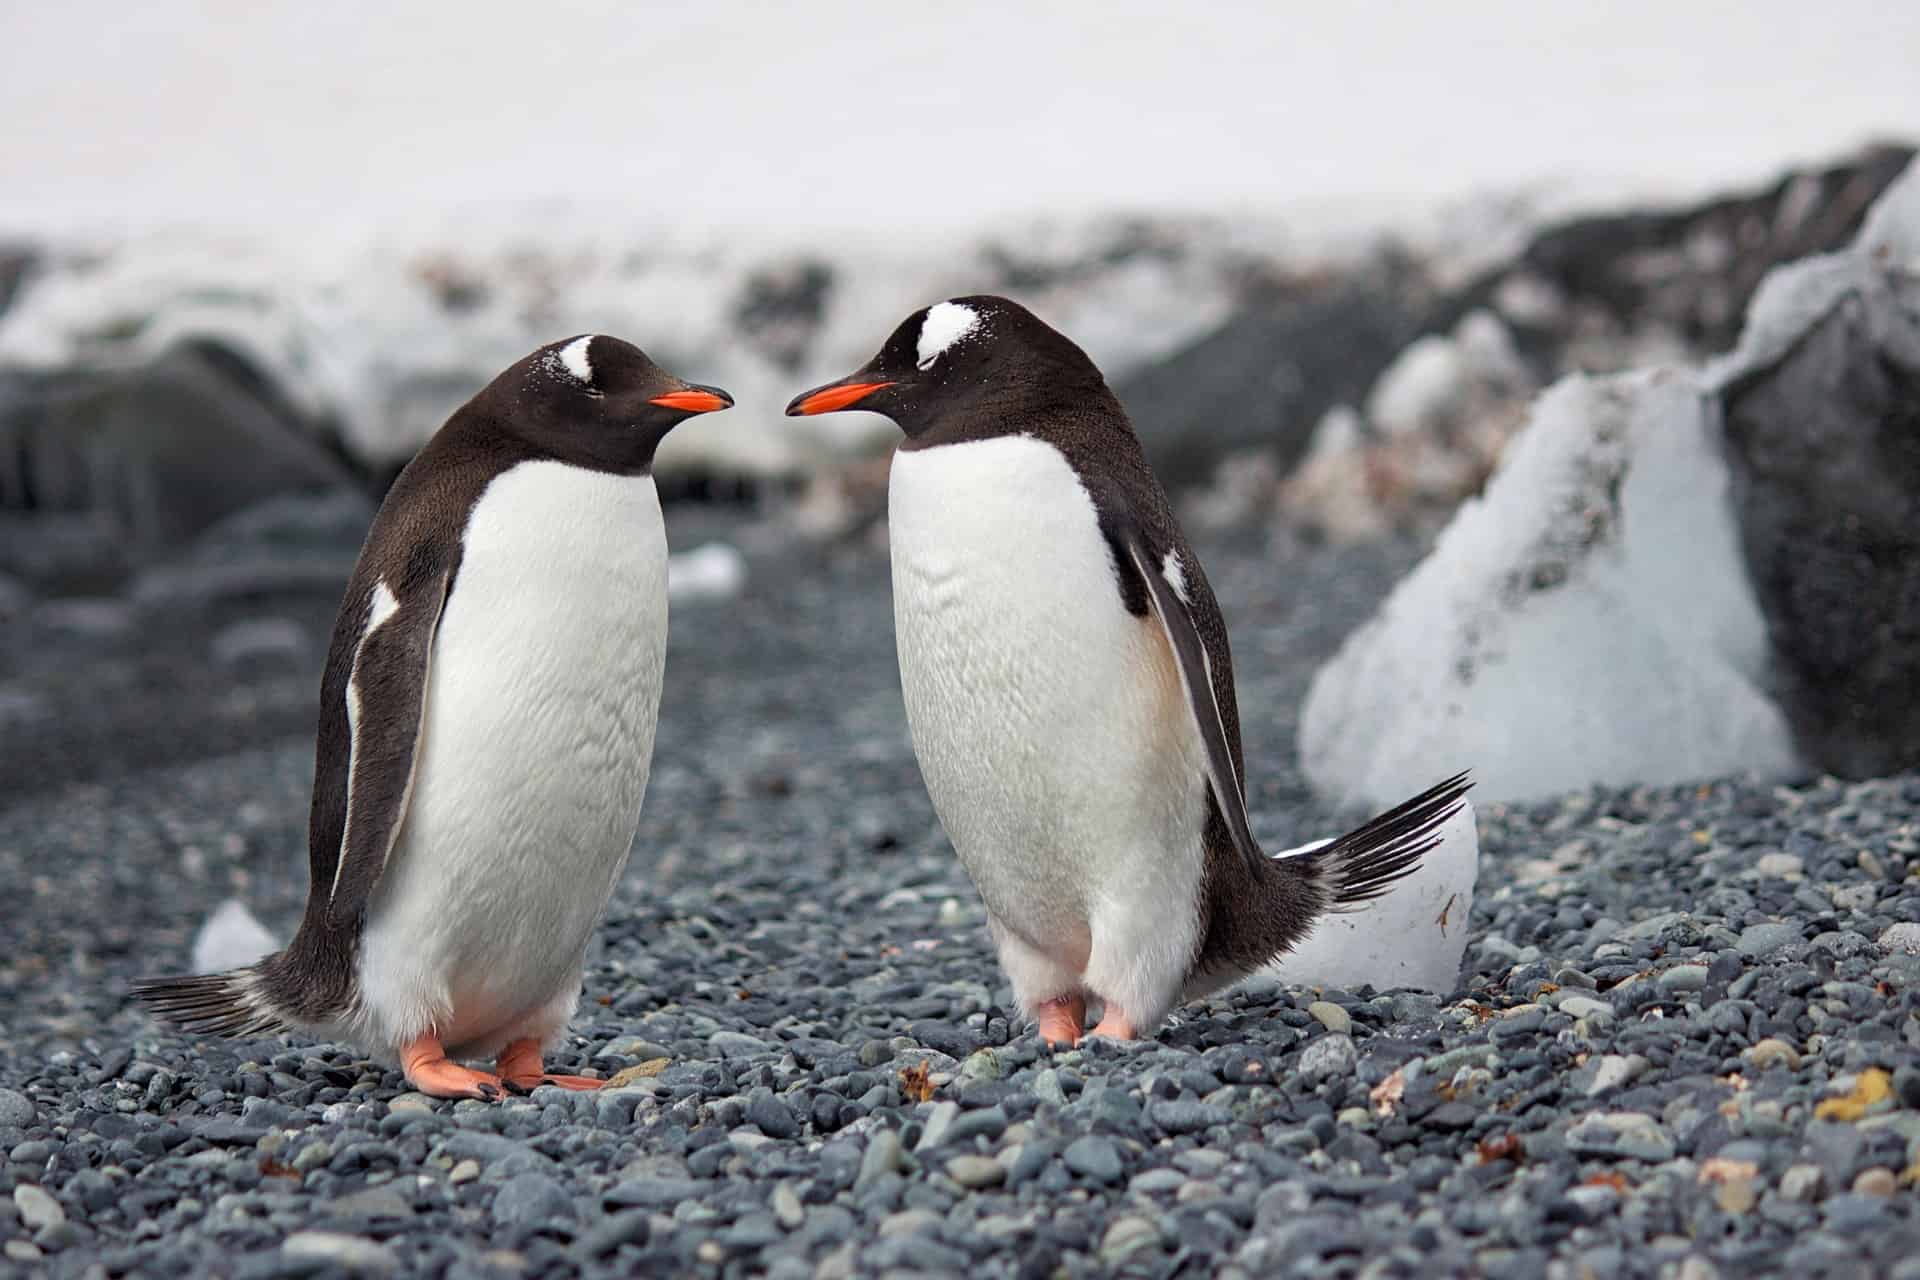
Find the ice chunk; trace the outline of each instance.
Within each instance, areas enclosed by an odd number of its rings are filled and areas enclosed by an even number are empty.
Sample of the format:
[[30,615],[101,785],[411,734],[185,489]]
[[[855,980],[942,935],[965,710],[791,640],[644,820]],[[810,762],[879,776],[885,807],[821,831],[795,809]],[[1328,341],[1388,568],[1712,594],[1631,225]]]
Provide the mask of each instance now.
[[272,935],[252,915],[242,901],[229,898],[220,904],[196,935],[191,953],[194,973],[214,973],[249,965],[275,950],[277,945]]
[[1728,471],[1713,442],[1700,380],[1675,370],[1603,378],[1570,377],[1546,392],[1480,498],[1464,504],[1426,559],[1315,677],[1303,710],[1299,739],[1303,765],[1318,790],[1344,804],[1385,806],[1422,787],[1436,774],[1472,767],[1481,800],[1538,797],[1595,783],[1666,782],[1743,773],[1775,778],[1798,763],[1785,718],[1763,688],[1769,661],[1768,637],[1745,567],[1728,498]]
[[1451,338],[1430,334],[1407,345],[1378,378],[1366,402],[1367,416],[1379,430],[1389,437],[1435,430],[1449,424],[1463,407],[1468,394],[1469,370],[1460,345]]
[[670,601],[727,598],[738,595],[744,587],[747,574],[746,560],[740,551],[728,544],[715,542],[669,558],[668,569],[668,588]]
[[[1352,989],[1367,983],[1381,990],[1408,987],[1446,994],[1457,987],[1477,877],[1479,853],[1473,807],[1466,803],[1439,828],[1440,844],[1426,855],[1417,868],[1390,891],[1356,911],[1324,916],[1308,937],[1264,971],[1290,984]],[[1324,840],[1276,855],[1283,858],[1309,852]]]

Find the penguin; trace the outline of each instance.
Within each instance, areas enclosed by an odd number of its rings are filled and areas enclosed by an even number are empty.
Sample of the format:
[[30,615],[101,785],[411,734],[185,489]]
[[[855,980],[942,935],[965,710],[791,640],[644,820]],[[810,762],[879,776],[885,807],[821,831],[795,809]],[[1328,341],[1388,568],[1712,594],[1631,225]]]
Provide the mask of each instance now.
[[651,469],[658,444],[682,420],[733,405],[726,391],[685,382],[658,367],[634,344],[588,333],[543,346],[507,369],[452,415],[398,476],[375,517],[337,615],[321,686],[309,839],[310,888],[299,929],[287,948],[234,972],[140,982],[134,993],[162,1017],[196,1034],[257,1035],[296,1031],[352,1045],[400,1065],[410,1086],[430,1096],[492,1098],[544,1084],[592,1090],[603,1080],[545,1072],[544,1053],[571,1019],[581,990],[585,949],[630,853],[648,779],[667,640],[667,539]]
[[1356,909],[1414,870],[1471,785],[1463,772],[1336,839],[1270,859],[1250,834],[1231,657],[1221,609],[1121,406],[1092,361],[1070,340],[1006,297],[955,297],[909,315],[863,369],[794,398],[789,416],[857,409],[885,414],[904,432],[890,466],[888,522],[898,659],[910,737],[935,810],[987,909],[989,932],[1020,1009],[1050,1044],[1078,1043],[1091,999],[1103,1007],[1092,1034],[1122,1040],[1151,1034],[1177,1005],[1226,987],[1288,951],[1327,912]]

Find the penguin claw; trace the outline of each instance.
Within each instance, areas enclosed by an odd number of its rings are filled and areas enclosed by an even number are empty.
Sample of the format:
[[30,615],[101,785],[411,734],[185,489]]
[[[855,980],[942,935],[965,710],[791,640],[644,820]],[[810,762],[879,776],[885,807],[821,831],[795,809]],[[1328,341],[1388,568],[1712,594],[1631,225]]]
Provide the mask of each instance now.
[[530,1088],[518,1081],[510,1079],[504,1079],[501,1084],[505,1091],[513,1096],[522,1097],[528,1096],[531,1092]]

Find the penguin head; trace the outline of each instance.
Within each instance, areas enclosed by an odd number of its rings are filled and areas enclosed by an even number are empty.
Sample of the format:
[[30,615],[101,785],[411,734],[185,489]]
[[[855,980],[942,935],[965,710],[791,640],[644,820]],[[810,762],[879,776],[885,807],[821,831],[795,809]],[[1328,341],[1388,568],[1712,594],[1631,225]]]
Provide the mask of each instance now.
[[498,377],[474,400],[474,406],[508,431],[563,462],[606,470],[635,472],[650,468],[657,446],[671,429],[691,416],[731,408],[733,398],[720,388],[689,383],[660,368],[639,347],[612,336],[585,334],[543,346]]
[[[1018,303],[991,294],[950,299],[917,311],[900,324],[875,357],[851,375],[800,394],[786,407],[788,416],[804,416],[855,408],[881,413],[896,422],[910,439],[941,432],[963,422],[972,424],[975,433],[998,416],[1105,393],[1105,383],[1097,368],[1079,347]],[[1017,417],[1008,419],[1007,430],[1019,430]]]

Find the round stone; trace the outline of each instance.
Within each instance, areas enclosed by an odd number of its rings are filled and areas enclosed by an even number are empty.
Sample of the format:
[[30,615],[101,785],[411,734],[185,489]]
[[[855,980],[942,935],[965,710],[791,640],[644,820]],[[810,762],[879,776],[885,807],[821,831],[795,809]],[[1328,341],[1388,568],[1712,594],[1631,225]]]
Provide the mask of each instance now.
[[1764,1070],[1774,1066],[1784,1066],[1791,1070],[1798,1070],[1801,1063],[1801,1054],[1785,1041],[1772,1037],[1760,1039],[1741,1053],[1742,1058],[1750,1066],[1757,1070]]
[[1006,1169],[996,1160],[988,1156],[970,1154],[955,1157],[947,1162],[946,1171],[949,1177],[962,1186],[972,1190],[997,1185],[1005,1179]]
[[1306,1011],[1329,1031],[1340,1034],[1348,1034],[1351,1030],[1351,1017],[1344,1008],[1337,1004],[1325,1000],[1312,1002]]

